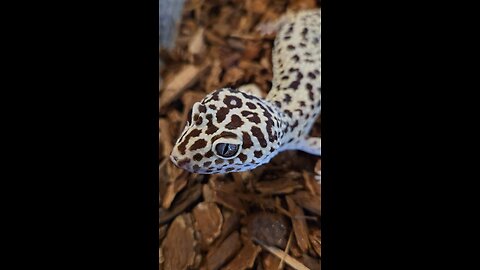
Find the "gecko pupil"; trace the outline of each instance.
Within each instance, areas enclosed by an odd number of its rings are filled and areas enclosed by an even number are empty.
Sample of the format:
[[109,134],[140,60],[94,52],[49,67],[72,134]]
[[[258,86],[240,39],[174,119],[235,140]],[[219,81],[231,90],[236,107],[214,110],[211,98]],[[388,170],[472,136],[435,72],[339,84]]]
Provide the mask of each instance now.
[[234,144],[222,143],[220,143],[216,145],[216,151],[220,156],[225,157],[231,157],[236,154],[236,153],[238,150],[238,145]]

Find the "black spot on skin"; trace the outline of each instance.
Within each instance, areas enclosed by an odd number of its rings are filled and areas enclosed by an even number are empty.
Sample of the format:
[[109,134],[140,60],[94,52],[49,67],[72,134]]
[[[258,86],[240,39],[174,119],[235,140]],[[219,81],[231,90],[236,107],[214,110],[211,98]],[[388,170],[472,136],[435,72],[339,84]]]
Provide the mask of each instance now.
[[223,163],[225,161],[222,159],[217,159],[213,162],[216,162],[214,163],[218,165]]
[[193,165],[193,170],[196,171],[200,170],[200,166],[199,166],[196,164]]
[[290,34],[293,30],[294,24],[293,22],[292,25],[291,23],[286,33],[284,34],[286,35]]
[[309,95],[309,99],[312,101],[314,101],[314,94],[312,90],[310,90],[312,89],[308,90]]
[[278,101],[274,101],[274,103],[277,107],[281,108],[282,107],[280,102]]
[[208,106],[210,109],[215,110],[217,109],[215,105],[212,104]]
[[210,135],[214,133],[218,130],[218,126],[217,128],[213,123],[212,119],[212,115],[211,114],[207,114],[209,115],[206,115],[207,120],[208,120],[207,124],[207,128],[205,132],[208,135]]
[[309,82],[308,84],[307,82],[306,87],[308,90],[312,90],[312,86]]
[[303,101],[299,101],[299,106],[304,107],[306,106],[306,103]]
[[300,81],[294,81],[289,85],[289,89],[290,88],[297,90],[300,83]]
[[210,161],[208,161],[203,164],[204,167],[209,167],[207,166],[211,165],[212,162]]
[[189,158],[185,158],[185,159],[178,161],[177,163],[179,167],[182,167],[190,162],[190,159]]
[[314,72],[315,74],[319,75],[320,74],[319,70],[315,69]]
[[212,173],[213,171],[209,169],[207,169],[206,172],[208,173]]
[[216,118],[218,122],[219,123],[223,122],[225,120],[226,116],[230,110],[226,107],[223,107],[219,109],[216,113]]
[[247,160],[247,156],[242,153],[241,152],[238,156],[239,159],[243,162],[245,162]]
[[233,96],[227,95],[224,99],[223,101],[227,106],[230,109],[236,108],[240,108],[243,104],[242,105],[242,100],[240,98]]
[[295,138],[291,138],[288,142],[289,143],[291,143],[294,139]]
[[231,159],[227,161],[229,164],[233,164],[234,163],[234,159]]
[[222,138],[236,138],[236,135],[234,133],[227,131],[223,131],[223,132],[219,134],[214,136],[211,140],[212,143],[216,141],[217,139]]
[[198,153],[194,155],[193,158],[194,160],[198,161],[202,160],[203,156],[200,154]]
[[247,111],[242,111],[241,114],[249,121],[258,124],[260,123],[260,119],[257,114],[258,113]]
[[209,158],[213,156],[214,155],[213,151],[209,150],[211,151],[208,151],[205,155],[206,158]]
[[237,115],[232,115],[231,118],[231,122],[230,122],[225,126],[226,128],[231,130],[236,129],[242,126],[244,123],[241,118]]
[[303,111],[300,109],[295,109],[295,111],[298,111],[301,117],[302,115],[303,117]]
[[289,76],[285,76],[281,77],[281,80],[288,80],[289,78]]
[[314,73],[310,72],[308,73],[308,77],[312,78],[310,79],[315,79],[316,77],[316,75]]
[[289,40],[291,37],[292,36],[284,36],[284,40]]
[[319,39],[316,37],[315,37],[312,42],[314,43],[312,44],[316,44],[319,43]]
[[285,110],[284,113],[288,115],[290,117],[292,117],[292,113],[288,110]]
[[198,111],[202,113],[205,113],[206,111],[206,107],[204,105],[200,104],[198,107]]
[[271,153],[275,151],[276,149],[272,147],[271,146],[270,151]]
[[308,32],[308,29],[306,28],[304,28],[301,33],[303,36],[306,36]]
[[298,44],[301,46],[299,47],[306,47],[306,44],[302,43]]
[[289,104],[291,101],[291,96],[289,94],[285,94],[283,101],[284,102],[287,104]]
[[257,158],[261,158],[262,156],[262,151],[254,151],[254,156]]
[[305,117],[307,119],[309,119],[310,115],[308,112]]
[[243,144],[242,147],[243,149],[247,149],[253,146],[253,144],[251,140],[251,138],[249,134],[245,132],[242,132],[243,138],[242,136],[243,140]]
[[186,146],[189,142],[190,139],[193,138],[197,137],[201,132],[201,130],[197,129],[195,129],[188,133],[183,141],[179,144],[178,149],[181,154],[184,155],[186,150]]
[[304,55],[307,56],[311,56],[311,53],[309,52],[305,52]]
[[293,60],[297,63],[298,63],[300,58],[299,57],[298,55],[294,55],[292,58],[292,60]]
[[203,122],[203,118],[200,116],[198,116],[197,120],[195,122],[196,125],[201,125]]
[[257,138],[259,142],[261,147],[266,147],[267,145],[264,135],[261,130],[261,129],[255,126],[254,125],[251,129],[252,134]]
[[232,171],[236,168],[230,167],[228,167],[224,170],[228,172],[231,171]]
[[295,120],[294,124],[291,126],[291,131],[293,131],[298,125],[298,120]]
[[292,45],[288,45],[287,48],[289,50],[294,50],[295,48],[296,47]]
[[300,70],[295,68],[290,68],[289,71],[291,73],[298,71],[297,72]]
[[207,141],[203,139],[197,139],[199,140],[195,141],[189,149],[190,150],[192,151],[203,148],[207,145]]

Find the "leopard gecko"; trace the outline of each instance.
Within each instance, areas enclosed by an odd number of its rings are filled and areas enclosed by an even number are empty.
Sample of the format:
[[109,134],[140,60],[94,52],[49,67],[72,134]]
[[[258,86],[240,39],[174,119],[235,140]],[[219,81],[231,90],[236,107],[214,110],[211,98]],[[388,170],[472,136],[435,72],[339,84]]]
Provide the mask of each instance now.
[[282,150],[299,150],[315,155],[321,155],[321,137],[309,137],[309,133],[317,117],[321,112],[321,27],[321,14],[320,9],[302,11],[283,17],[283,22],[278,25],[279,30],[275,39],[272,52],[273,72],[272,87],[265,99],[234,88],[221,88],[209,94],[201,101],[194,104],[189,114],[186,126],[174,146],[170,158],[175,165],[193,173],[209,174],[248,171],[267,163]]

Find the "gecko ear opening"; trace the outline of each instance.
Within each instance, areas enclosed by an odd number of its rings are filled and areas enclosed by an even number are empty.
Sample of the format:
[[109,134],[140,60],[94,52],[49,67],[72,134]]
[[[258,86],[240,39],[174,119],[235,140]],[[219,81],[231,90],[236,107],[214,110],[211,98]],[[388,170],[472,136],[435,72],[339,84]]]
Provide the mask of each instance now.
[[232,159],[238,156],[241,151],[241,143],[238,139],[232,138],[219,138],[213,143],[212,148],[214,154],[221,158],[226,159]]

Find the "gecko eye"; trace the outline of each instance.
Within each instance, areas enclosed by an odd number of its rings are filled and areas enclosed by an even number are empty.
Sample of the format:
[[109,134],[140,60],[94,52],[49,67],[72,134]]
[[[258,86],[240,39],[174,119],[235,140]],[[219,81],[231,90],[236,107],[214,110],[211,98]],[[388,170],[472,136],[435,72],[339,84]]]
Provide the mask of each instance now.
[[237,153],[239,149],[239,145],[238,144],[222,143],[218,143],[215,148],[215,150],[220,157],[228,158],[232,157]]

